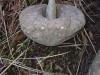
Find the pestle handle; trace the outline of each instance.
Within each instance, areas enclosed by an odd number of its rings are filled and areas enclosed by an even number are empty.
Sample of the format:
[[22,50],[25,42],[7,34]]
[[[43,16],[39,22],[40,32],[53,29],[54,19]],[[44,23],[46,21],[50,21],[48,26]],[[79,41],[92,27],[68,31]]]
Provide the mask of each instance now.
[[56,4],[55,0],[49,0],[46,10],[46,17],[49,19],[55,19],[57,15],[57,11]]

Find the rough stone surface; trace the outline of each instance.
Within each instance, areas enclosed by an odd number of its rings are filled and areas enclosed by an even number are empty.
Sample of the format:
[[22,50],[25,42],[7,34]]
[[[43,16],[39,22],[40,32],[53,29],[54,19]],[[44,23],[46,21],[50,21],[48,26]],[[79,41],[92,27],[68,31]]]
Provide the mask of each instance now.
[[0,13],[2,10],[2,5],[0,3]]
[[88,75],[100,75],[100,50],[96,55],[95,59],[94,59],[92,64],[89,70],[89,71]]
[[84,28],[85,23],[85,19],[83,14],[79,9],[75,7],[70,5],[58,4],[57,9],[58,14],[56,15],[58,15],[56,19],[54,19],[50,20],[45,17],[45,14],[47,5],[43,4],[42,5],[38,5],[30,6],[24,9],[19,16],[19,20],[20,22],[21,28],[25,34],[35,42],[48,46],[55,46],[60,44],[66,40],[67,40],[73,37],[77,31],[79,31],[83,26]]

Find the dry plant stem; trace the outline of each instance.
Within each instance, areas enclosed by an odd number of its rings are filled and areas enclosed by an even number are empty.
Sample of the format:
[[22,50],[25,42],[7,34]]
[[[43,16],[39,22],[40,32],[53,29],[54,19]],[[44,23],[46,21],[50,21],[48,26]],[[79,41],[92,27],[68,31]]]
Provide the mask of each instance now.
[[[26,51],[23,56],[25,59],[26,57],[27,51]],[[29,42],[26,49],[28,49],[28,47],[30,43],[30,40]],[[27,39],[23,42],[25,42],[29,39]],[[24,59],[21,61],[24,62]],[[15,53],[16,53],[16,52],[15,51]]]
[[[91,3],[87,5],[84,0],[82,0],[82,1],[91,12],[94,13],[91,9],[91,8],[88,7],[91,6]],[[92,5],[96,3],[92,2]],[[85,9],[86,9],[86,8],[85,7]]]
[[[31,68],[21,64],[21,65],[18,63],[22,63],[17,61],[16,62],[11,65],[13,65],[20,68],[27,70],[32,72],[43,73],[42,71],[37,69]],[[45,72],[50,74],[53,75],[68,75],[66,74],[62,74],[54,73],[46,72],[45,70]],[[13,61],[14,60],[10,60],[5,58],[0,58],[3,60],[8,62],[8,63]],[[0,75],[1,75],[1,74],[0,73]]]
[[[15,62],[16,64],[16,60],[18,60],[23,54],[27,52],[28,48],[27,46],[27,49],[20,54],[14,61],[12,61],[10,65],[0,73],[0,75],[2,75],[8,68],[9,70],[9,67],[13,65]],[[17,52],[21,47],[21,46],[16,50]],[[27,40],[28,39],[24,40],[27,41]]]
[[67,64],[67,69],[70,75],[72,75],[72,73]]
[[5,46],[3,46],[3,47],[0,51],[0,56],[2,56],[2,54],[4,51]]
[[25,59],[28,60],[33,60],[31,59],[36,60],[37,58],[40,59],[46,59],[56,57],[64,55],[69,53],[71,51],[67,52],[66,52],[54,55],[50,56],[51,55],[43,57],[30,58],[19,58],[19,60]]
[[[12,63],[0,74],[1,75],[12,65],[14,65],[21,68],[32,71],[42,73],[44,73],[43,69],[42,71],[35,69],[30,68],[26,66],[21,65],[23,66],[20,65],[17,65],[17,64],[16,60],[25,59],[30,59],[28,60],[32,59],[44,59],[51,58],[59,56],[64,55],[70,52],[67,52],[55,55],[45,57],[41,57],[31,58],[20,58],[23,54],[27,52],[27,49],[22,53],[13,61],[11,59]],[[4,60],[8,60],[10,59],[1,58]],[[65,74],[61,74],[59,75],[63,75]],[[18,47],[18,49],[19,49],[19,48]],[[38,61],[39,61],[40,60],[38,60]],[[39,62],[39,64],[40,64],[40,63]]]
[[21,53],[16,59],[12,61],[10,65],[1,72],[0,75],[3,75],[14,63],[24,54],[27,50],[27,49]]
[[76,38],[74,36],[74,40],[76,47],[75,45],[76,51],[78,49],[76,41]]
[[[15,55],[16,54],[18,50],[21,50],[19,49],[23,46],[21,44],[14,53],[13,55]],[[23,43],[27,41],[29,39],[26,39],[26,41],[25,39]],[[28,45],[27,48],[28,50]],[[26,53],[25,52],[25,54],[26,54]]]
[[4,15],[4,12],[3,10],[2,13],[3,16],[1,17],[3,22],[5,31],[7,42],[9,48],[10,54],[14,60],[14,58],[12,53],[12,49],[11,49],[8,37],[8,34],[6,25],[5,21],[3,17],[4,17],[5,13]]
[[[84,8],[80,0],[79,3],[82,9],[86,15],[88,17],[89,17],[90,20],[95,23],[95,22],[89,15]],[[82,0],[82,1],[83,1],[84,0]]]
[[[17,26],[14,33],[7,38],[9,39],[13,37],[17,34],[21,32],[21,30],[17,31],[17,29],[20,27],[18,26]],[[7,41],[7,39],[3,40],[1,43],[0,41],[0,45],[2,45],[6,43]]]
[[[63,46],[58,46],[58,47],[76,47],[77,49],[81,50],[81,48],[79,46],[85,46],[84,44],[77,44],[75,45],[75,44],[72,44],[72,45],[63,45]],[[86,46],[88,46],[86,45]]]
[[[22,68],[22,69],[26,69],[26,70],[33,71],[33,72],[39,72],[39,73],[43,73],[39,70],[28,67],[27,66],[21,64],[21,65],[19,63],[22,63],[17,61],[11,65],[17,66],[16,67]],[[11,63],[9,63],[14,61],[6,58],[1,58],[4,61],[5,64]],[[6,63],[5,62],[6,62]],[[4,67],[5,67],[5,66]]]
[[77,33],[76,37],[81,44],[82,42],[82,41]]
[[43,68],[41,64],[42,60],[37,58],[36,59],[37,61],[40,66],[40,67],[42,71],[43,74],[45,71],[44,72]]
[[84,29],[85,35],[86,35],[92,46],[95,54],[96,54],[96,50],[95,47],[92,42],[85,28]]
[[75,75],[78,75],[79,70],[82,59],[83,55],[85,51],[86,50],[83,50],[81,55],[78,67]]
[[[15,35],[19,33],[20,33],[21,30],[20,30],[16,32],[15,32],[10,36],[7,38],[9,39],[13,37]],[[1,45],[5,44],[7,41],[7,39],[6,39],[4,40],[0,43],[0,45]]]
[[83,46],[87,53],[88,53],[87,47],[86,44],[88,44],[88,40],[86,36],[82,31],[81,33],[83,44]]

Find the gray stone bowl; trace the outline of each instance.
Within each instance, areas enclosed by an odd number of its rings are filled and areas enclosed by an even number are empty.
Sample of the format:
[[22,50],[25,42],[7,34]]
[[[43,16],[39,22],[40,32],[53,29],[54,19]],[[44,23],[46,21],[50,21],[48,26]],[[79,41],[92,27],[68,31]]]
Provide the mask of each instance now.
[[88,75],[100,75],[100,50],[96,55],[95,59],[93,61],[92,65],[90,67]]
[[81,10],[76,7],[71,5],[59,4],[57,6],[57,18],[55,19],[50,20],[47,18],[46,17],[46,9],[47,5],[46,4],[42,4],[40,5],[36,5],[30,6],[26,8],[20,13],[19,18],[20,23],[22,31],[24,32],[24,34],[35,42],[48,46],[54,46],[58,45],[71,38],[82,28],[83,28],[86,22],[85,19],[84,15]]

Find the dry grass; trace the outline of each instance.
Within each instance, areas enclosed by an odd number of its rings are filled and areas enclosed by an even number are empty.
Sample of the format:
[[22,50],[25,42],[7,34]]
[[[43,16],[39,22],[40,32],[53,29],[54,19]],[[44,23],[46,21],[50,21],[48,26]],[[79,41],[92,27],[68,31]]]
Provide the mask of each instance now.
[[[24,35],[20,28],[18,17],[20,13],[20,11],[29,5],[37,4],[42,3],[47,3],[47,0],[40,0],[42,1],[36,0],[2,0],[0,2],[2,5],[2,9],[0,13],[0,65],[1,63],[0,68],[1,73],[0,75],[17,75],[29,75],[32,73],[34,73],[36,75],[40,74],[47,75],[86,75],[86,73],[81,74],[80,71],[81,73],[83,69],[80,70],[80,69],[84,63],[84,60],[86,60],[90,52],[92,52],[95,56],[96,50],[91,39],[93,37],[91,32],[91,37],[87,30],[88,29],[84,28],[73,38],[68,41],[67,41],[61,45],[54,47],[49,47],[34,43]],[[93,12],[91,11],[89,11],[91,6],[94,6],[94,2],[92,0],[89,2],[86,1],[88,0],[67,0],[61,1],[63,0],[57,0],[57,3],[69,3],[78,7],[81,8],[89,20],[91,23],[91,21],[95,22],[89,14]],[[85,67],[89,68],[87,66],[83,66]],[[90,50],[89,48],[91,48],[91,51]],[[12,69],[13,67],[14,69],[14,70]],[[84,56],[86,55],[87,57]]]

